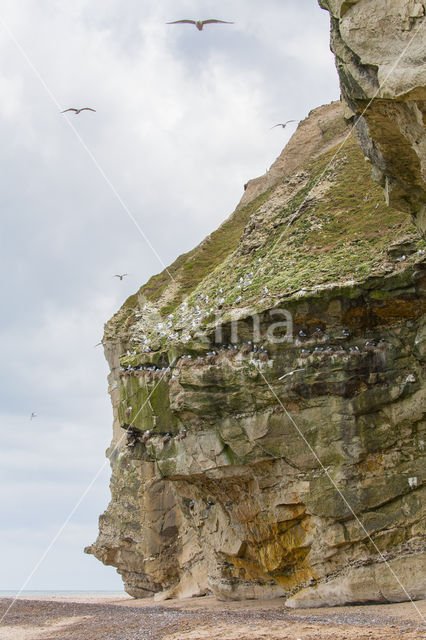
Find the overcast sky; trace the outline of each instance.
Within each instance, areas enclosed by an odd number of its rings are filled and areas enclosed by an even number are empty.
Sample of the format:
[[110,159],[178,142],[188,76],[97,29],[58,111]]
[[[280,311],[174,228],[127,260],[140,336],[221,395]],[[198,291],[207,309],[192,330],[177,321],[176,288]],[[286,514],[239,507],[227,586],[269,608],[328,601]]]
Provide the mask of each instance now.
[[[0,412],[0,544],[2,551],[0,590],[20,589],[93,478],[104,467],[93,486],[25,589],[121,590],[121,580],[115,571],[82,552],[97,536],[97,519],[109,501],[109,466],[103,455],[111,437],[112,414],[106,384],[107,368],[101,349],[93,347],[102,338],[103,324],[139,286],[182,253],[194,247],[232,212],[242,195],[244,182],[265,172],[282,149],[295,127],[269,129],[278,122],[306,117],[310,109],[339,98],[339,87],[329,44],[329,18],[313,0],[42,0],[0,0],[0,146],[1,204],[0,265],[2,277],[1,350],[3,358]],[[173,19],[211,17],[234,21],[233,25],[208,25],[201,33],[190,25],[165,25]],[[91,106],[97,111],[60,115],[61,108]],[[130,275],[121,282],[112,275],[125,272]],[[146,237],[139,232],[130,216],[136,220]]]

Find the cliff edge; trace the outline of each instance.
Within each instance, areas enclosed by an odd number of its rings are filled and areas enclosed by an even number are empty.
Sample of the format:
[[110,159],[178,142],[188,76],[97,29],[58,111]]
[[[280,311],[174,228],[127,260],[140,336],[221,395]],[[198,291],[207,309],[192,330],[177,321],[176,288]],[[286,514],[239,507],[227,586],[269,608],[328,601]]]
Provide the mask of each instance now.
[[381,187],[370,178],[371,168],[344,119],[340,102],[315,109],[300,125],[290,142],[265,176],[249,182],[239,206],[220,228],[131,296],[105,327],[104,348],[111,370],[109,384],[114,414],[113,440],[108,451],[112,469],[110,506],[100,518],[99,538],[86,551],[119,570],[127,592],[137,598],[157,594],[157,598],[198,596],[213,592],[220,600],[284,596],[288,606],[317,606],[361,602],[390,602],[425,596],[423,499],[424,495],[424,365],[426,334],[424,325],[425,245],[409,213],[386,205]]

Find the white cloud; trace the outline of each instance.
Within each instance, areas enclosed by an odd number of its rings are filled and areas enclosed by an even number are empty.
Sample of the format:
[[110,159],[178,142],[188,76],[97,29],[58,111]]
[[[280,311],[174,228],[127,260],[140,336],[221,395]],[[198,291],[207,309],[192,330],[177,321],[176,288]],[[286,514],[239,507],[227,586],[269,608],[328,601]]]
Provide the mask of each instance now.
[[[67,117],[93,153],[166,264],[214,230],[233,209],[242,195],[244,182],[264,172],[280,152],[291,131],[269,128],[282,119],[305,117],[311,108],[338,97],[337,77],[328,47],[328,20],[314,0],[231,0],[165,0],[159,4],[144,0],[76,0],[70,4],[57,0],[4,0],[1,15],[62,107],[94,106],[98,112],[64,117],[5,30],[0,28],[0,55],[9,62],[0,72],[0,131],[2,146],[0,154],[2,226],[0,256],[3,279],[0,347],[3,354],[3,381],[1,387],[2,488],[0,510],[9,531],[20,528],[15,540],[9,537],[1,545],[9,549],[1,587],[16,585],[15,565],[30,564],[104,460],[104,451],[110,438],[111,410],[106,391],[106,367],[100,350],[93,347],[101,338],[102,326],[126,298],[162,267],[67,124]],[[105,508],[108,492],[105,474],[69,526],[80,526],[78,536],[57,547],[56,563],[63,563],[68,582],[95,585],[102,570],[82,559],[81,547],[93,540],[98,514]],[[184,17],[216,17],[235,21],[235,25],[212,26],[201,33],[189,25],[165,25],[167,21]],[[32,585],[59,587],[52,564]],[[111,276],[122,271],[130,274],[122,283]],[[40,414],[35,421],[28,420],[32,410]]]

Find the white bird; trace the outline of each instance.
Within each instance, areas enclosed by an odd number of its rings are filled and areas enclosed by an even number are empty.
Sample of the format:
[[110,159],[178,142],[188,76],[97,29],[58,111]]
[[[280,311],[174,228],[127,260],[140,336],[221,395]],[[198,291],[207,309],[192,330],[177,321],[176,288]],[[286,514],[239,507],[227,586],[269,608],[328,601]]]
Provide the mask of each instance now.
[[32,412],[30,416],[30,420],[31,420],[36,417],[37,417],[37,414],[34,412]]
[[289,376],[295,375],[293,374],[296,372],[304,370],[302,369],[304,368],[300,368],[289,372],[278,378],[280,381]]
[[82,111],[87,110],[94,112],[96,112],[96,110],[92,108],[88,107],[83,107],[85,108],[69,108],[61,112],[61,113],[65,113],[71,111],[75,112],[75,115],[77,115],[81,113]]
[[298,122],[295,120],[289,120],[284,123],[279,123],[270,128],[272,129],[279,126],[283,128],[285,128],[288,123],[293,122]]
[[205,24],[221,23],[226,24],[235,24],[232,22],[214,19],[201,20],[197,20],[181,19],[183,20],[179,20],[166,23],[169,24],[177,24],[184,23],[191,24],[195,25],[198,30],[202,31]]
[[125,276],[126,277],[128,274],[126,273],[124,274],[116,274],[112,277],[116,277],[120,279],[121,282]]

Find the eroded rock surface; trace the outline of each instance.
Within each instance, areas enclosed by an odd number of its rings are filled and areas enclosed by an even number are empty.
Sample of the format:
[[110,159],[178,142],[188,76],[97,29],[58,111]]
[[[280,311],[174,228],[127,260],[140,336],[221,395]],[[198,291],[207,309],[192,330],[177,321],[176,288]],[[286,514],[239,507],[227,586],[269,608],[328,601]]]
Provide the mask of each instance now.
[[385,187],[387,201],[396,208],[413,214],[422,233],[426,234],[426,138],[425,134],[426,108],[425,19],[426,1],[411,0],[318,0],[321,6],[329,10],[331,17],[331,44],[340,78],[342,94],[348,109],[346,116],[355,122],[360,143],[365,154],[372,161],[374,177]]
[[339,103],[313,110],[267,175],[250,183],[237,210],[221,228],[169,268],[177,281],[171,284],[166,273],[155,277],[124,305],[105,328],[104,347],[111,369],[109,380],[114,413],[114,437],[108,453],[112,465],[111,503],[100,519],[100,536],[88,550],[105,563],[118,567],[128,593],[138,598],[157,593],[159,598],[194,596],[212,592],[220,599],[287,597],[288,606],[317,606],[358,602],[391,602],[425,595],[423,498],[424,494],[424,365],[426,334],[424,325],[425,245],[408,215],[385,205],[380,187],[370,179],[370,168],[343,120]]

